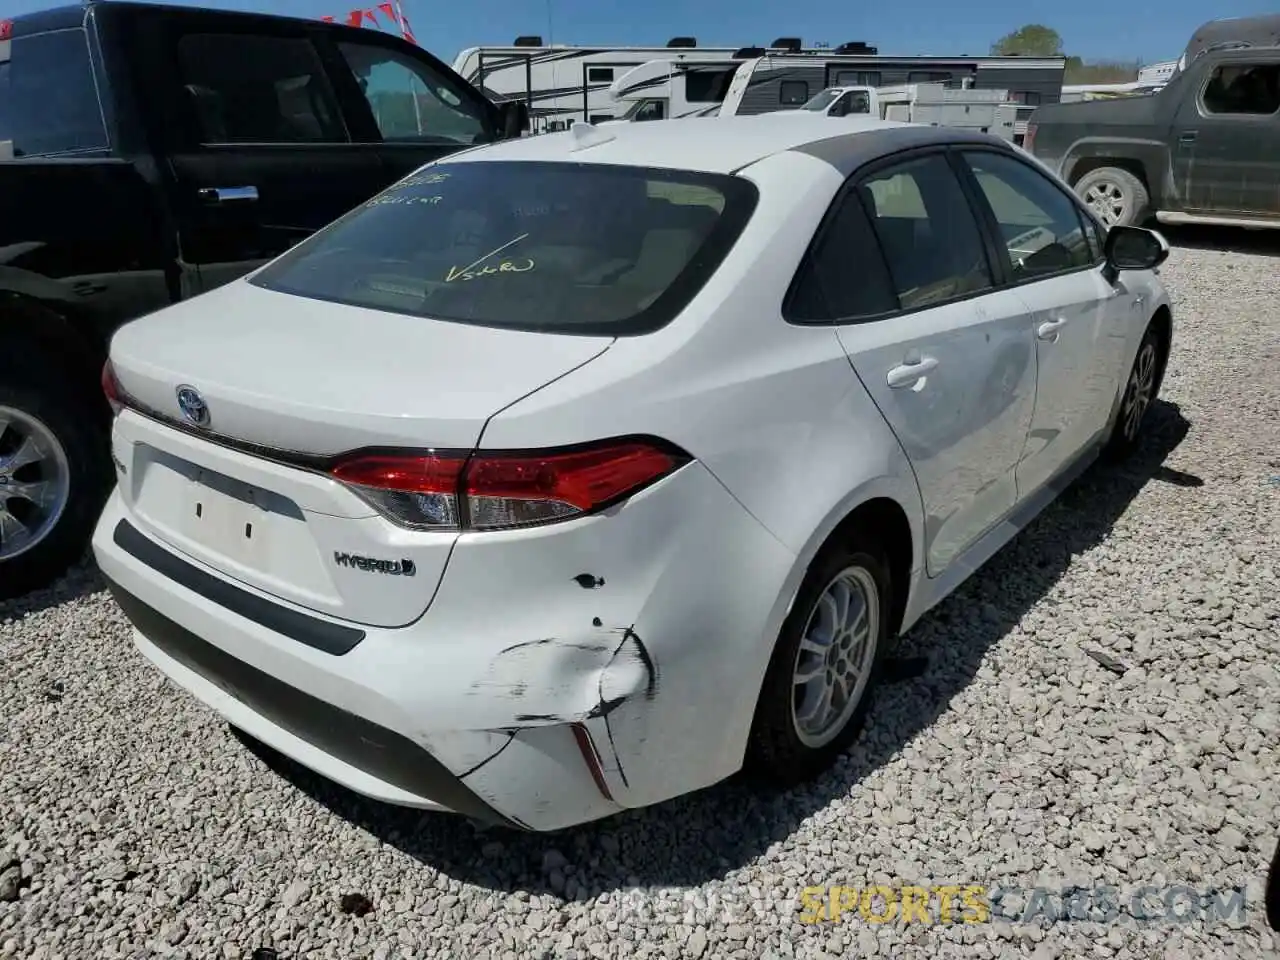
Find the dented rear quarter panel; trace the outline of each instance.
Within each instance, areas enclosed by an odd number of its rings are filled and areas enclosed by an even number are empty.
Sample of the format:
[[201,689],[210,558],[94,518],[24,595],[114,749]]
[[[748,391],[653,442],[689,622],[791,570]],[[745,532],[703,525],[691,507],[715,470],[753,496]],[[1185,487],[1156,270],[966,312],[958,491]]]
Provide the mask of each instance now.
[[[641,806],[712,784],[738,770],[755,697],[746,688],[758,683],[777,591],[795,558],[696,461],[629,501],[600,516],[574,521],[575,529],[536,528],[499,535],[463,535],[456,548],[438,596],[420,626],[459,652],[450,707],[420,732],[430,748],[434,729],[519,730],[522,742],[530,729],[585,724],[599,752],[611,794],[620,806]],[[528,779],[512,774],[501,757],[466,778],[469,786],[500,809],[518,808],[529,788]],[[553,815],[535,798],[528,801],[544,815]]]

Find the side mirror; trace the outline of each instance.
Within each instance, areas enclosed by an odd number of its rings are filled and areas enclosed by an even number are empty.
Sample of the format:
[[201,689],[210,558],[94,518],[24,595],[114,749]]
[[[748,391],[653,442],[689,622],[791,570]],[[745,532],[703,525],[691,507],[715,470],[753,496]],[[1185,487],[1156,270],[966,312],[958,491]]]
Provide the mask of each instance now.
[[1108,228],[1104,249],[1108,267],[1114,272],[1126,270],[1148,270],[1156,268],[1166,260],[1170,251],[1168,243],[1160,233],[1144,228],[1118,225]]
[[508,139],[520,137],[530,126],[530,114],[527,104],[523,101],[507,101],[498,105],[499,121],[502,139]]

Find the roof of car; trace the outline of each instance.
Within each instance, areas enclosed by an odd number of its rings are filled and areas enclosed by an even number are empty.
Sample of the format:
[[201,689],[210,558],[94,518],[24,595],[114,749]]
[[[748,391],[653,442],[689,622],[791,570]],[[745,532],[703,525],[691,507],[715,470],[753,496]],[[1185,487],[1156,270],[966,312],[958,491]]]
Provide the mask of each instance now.
[[503,141],[442,158],[443,163],[470,161],[555,161],[577,163],[623,164],[729,174],[782,151],[804,152],[830,163],[846,175],[868,160],[903,149],[934,143],[967,142],[1008,145],[997,137],[976,132],[867,118],[766,114],[751,116],[682,118],[678,121],[625,122],[601,127],[579,124],[567,131]]

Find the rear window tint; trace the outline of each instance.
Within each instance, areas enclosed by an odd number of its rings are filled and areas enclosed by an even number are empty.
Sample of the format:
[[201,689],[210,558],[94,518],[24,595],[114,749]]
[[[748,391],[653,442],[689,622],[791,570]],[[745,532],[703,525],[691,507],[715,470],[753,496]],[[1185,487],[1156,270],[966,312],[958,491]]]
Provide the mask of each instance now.
[[109,145],[84,29],[74,28],[18,37],[0,47],[8,46],[8,57],[0,60],[0,143],[11,146],[0,151],[15,157],[48,155],[78,151],[101,150]]
[[667,323],[687,304],[717,268],[749,219],[757,198],[755,186],[738,177],[613,165],[493,161],[433,165],[422,169],[359,207],[253,276],[253,284],[310,298],[472,324],[535,331],[620,335],[649,332]]

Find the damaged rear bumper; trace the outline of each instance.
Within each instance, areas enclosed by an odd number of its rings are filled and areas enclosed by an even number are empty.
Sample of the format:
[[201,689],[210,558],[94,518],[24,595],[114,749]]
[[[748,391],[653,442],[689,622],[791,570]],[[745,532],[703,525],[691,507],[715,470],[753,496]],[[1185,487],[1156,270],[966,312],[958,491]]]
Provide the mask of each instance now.
[[[294,742],[294,754],[300,741],[366,777],[365,791],[393,800],[411,797],[487,822],[517,825],[480,798],[424,748],[400,734],[316,698],[261,671],[205,641],[109,580],[111,592],[140,635],[138,643],[147,657],[187,686],[200,688],[204,698],[217,708],[228,704],[212,694],[215,689],[259,718],[245,723],[261,736],[265,723],[274,728],[266,737],[279,743],[282,733]],[[396,791],[377,789],[375,781]]]
[[394,804],[444,810],[530,830],[556,830],[694,791],[738,770],[755,700],[780,619],[779,589],[795,559],[696,463],[636,497],[620,512],[585,519],[558,531],[549,528],[460,537],[437,595],[422,619],[405,627],[386,628],[340,622],[240,586],[145,534],[118,535],[131,521],[117,492],[107,504],[95,534],[93,551],[135,631],[134,643],[161,671],[243,731],[312,770],[361,794]]

